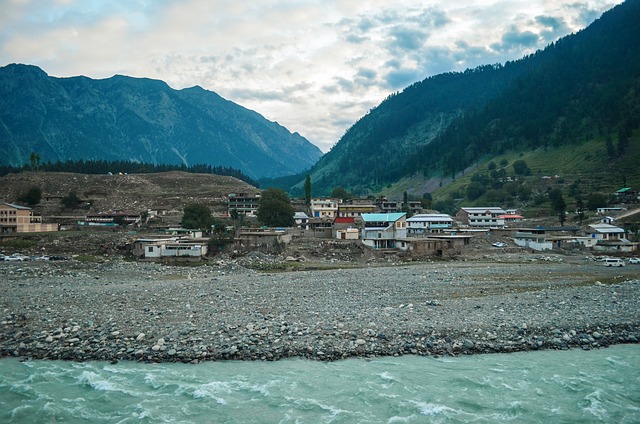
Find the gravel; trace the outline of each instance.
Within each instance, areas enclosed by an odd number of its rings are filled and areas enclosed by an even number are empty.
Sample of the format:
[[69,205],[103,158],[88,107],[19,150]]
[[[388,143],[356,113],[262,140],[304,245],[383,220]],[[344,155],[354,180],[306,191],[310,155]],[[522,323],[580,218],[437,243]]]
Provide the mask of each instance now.
[[637,343],[640,338],[640,265],[609,269],[574,257],[560,261],[532,261],[519,258],[509,262],[485,260],[461,262],[436,262],[279,273],[259,272],[243,267],[239,261],[221,261],[197,267],[168,267],[163,265],[110,260],[104,263],[62,262],[0,263],[0,279],[3,293],[0,297],[0,357],[45,359],[165,362],[197,362],[211,360],[274,360],[290,357],[306,357],[320,360],[412,354],[423,355],[450,355],[575,348],[590,349],[621,343]]

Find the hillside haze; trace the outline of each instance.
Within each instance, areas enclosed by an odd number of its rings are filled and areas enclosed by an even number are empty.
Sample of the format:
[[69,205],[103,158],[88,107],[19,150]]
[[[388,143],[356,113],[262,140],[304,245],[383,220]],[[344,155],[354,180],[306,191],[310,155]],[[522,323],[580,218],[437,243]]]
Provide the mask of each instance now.
[[13,64],[0,68],[0,164],[18,166],[28,163],[31,152],[37,152],[44,163],[71,160],[126,160],[156,164],[203,164],[236,168],[252,178],[275,177],[297,173],[309,168],[316,163],[322,152],[298,133],[292,133],[277,123],[269,121],[260,115],[199,87],[175,90],[162,81],[116,75],[108,79],[96,80],[85,77],[57,78],[49,76],[37,66]]
[[[462,72],[453,72],[430,77],[390,96],[355,123],[331,150],[310,170],[315,193],[329,193],[332,188],[342,186],[358,194],[379,193],[399,181],[417,177],[428,180],[450,181],[461,173],[508,152],[525,152],[569,146],[578,154],[586,141],[598,140],[602,148],[593,154],[617,159],[628,154],[629,143],[636,143],[632,136],[640,124],[640,1],[628,1],[613,8],[584,30],[561,39],[543,50],[513,62],[482,66]],[[291,190],[293,194],[302,192],[303,179],[299,179]],[[601,165],[617,171],[616,163],[610,161]],[[604,172],[606,169],[584,169],[589,172]],[[559,163],[554,172],[562,172],[563,163]]]

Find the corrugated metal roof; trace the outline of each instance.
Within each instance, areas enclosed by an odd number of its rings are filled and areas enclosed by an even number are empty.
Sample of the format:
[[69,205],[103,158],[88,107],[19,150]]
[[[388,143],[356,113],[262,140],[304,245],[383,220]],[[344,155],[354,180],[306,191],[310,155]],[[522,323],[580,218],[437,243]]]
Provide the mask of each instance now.
[[24,206],[13,204],[5,202],[0,202],[3,204],[10,207],[22,210],[31,210],[33,209],[25,206]]
[[450,215],[444,214],[417,214],[407,219],[407,222],[413,222],[434,221],[453,221]]
[[385,214],[381,213],[371,214],[361,214],[362,219],[366,222],[395,222],[407,214],[403,212],[401,213],[391,213]]

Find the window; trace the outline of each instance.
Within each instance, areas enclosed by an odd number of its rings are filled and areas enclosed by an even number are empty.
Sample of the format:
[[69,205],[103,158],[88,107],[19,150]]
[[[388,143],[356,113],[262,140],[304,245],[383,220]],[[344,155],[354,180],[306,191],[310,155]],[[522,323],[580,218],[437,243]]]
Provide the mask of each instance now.
[[152,253],[154,251],[154,247],[153,246],[149,246],[147,251],[150,253]]

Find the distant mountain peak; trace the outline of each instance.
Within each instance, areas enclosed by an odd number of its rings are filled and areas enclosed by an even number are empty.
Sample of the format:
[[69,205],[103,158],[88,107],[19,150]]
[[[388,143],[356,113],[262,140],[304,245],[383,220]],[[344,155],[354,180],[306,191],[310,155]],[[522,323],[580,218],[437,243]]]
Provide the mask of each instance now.
[[295,174],[310,168],[322,155],[320,149],[298,134],[293,134],[287,129],[266,119],[259,114],[223,98],[214,92],[198,86],[176,91],[162,80],[115,75],[109,78],[97,80],[82,76],[62,78],[51,77],[36,65],[11,64],[0,68],[0,120],[0,164],[19,166],[28,163],[31,152],[39,153],[42,161],[91,160],[128,160],[158,164],[203,164],[236,168],[252,178],[273,177]]

